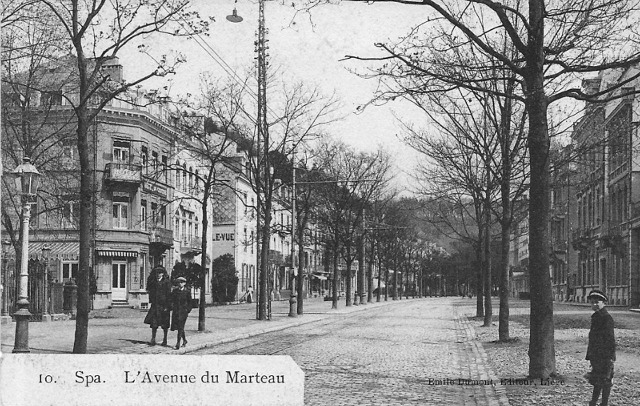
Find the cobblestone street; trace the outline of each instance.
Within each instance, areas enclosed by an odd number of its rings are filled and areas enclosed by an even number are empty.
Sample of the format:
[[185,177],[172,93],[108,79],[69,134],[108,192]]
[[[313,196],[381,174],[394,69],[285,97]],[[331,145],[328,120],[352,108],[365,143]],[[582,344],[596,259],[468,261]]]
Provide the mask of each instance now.
[[337,319],[325,320],[201,350],[196,354],[288,354],[305,370],[305,405],[312,405],[497,405],[509,405],[501,387],[483,383],[496,378],[487,367],[486,356],[481,345],[471,339],[476,336],[473,328],[454,306],[458,299],[444,298],[431,298],[420,300],[408,300],[364,312],[343,315]]

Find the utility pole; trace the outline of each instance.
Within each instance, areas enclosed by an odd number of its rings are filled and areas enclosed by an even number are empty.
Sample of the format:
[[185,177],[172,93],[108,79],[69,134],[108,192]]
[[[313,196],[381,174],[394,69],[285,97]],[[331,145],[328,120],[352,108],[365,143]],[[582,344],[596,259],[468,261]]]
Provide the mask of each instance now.
[[[267,56],[266,52],[268,48],[267,44],[264,11],[264,0],[258,0],[259,10],[257,39],[255,43],[257,56],[257,79],[258,83],[257,110],[257,140],[256,144],[257,150],[256,176],[257,222],[258,247],[257,252],[258,271],[257,320],[270,320],[270,303],[268,262],[270,233],[271,207],[271,192],[273,180],[271,177],[269,161],[269,136],[267,120],[266,79]],[[243,20],[234,8],[232,15],[227,16],[227,20],[236,24]],[[261,210],[265,220],[261,223]],[[261,209],[264,201],[264,210]]]
[[[302,294],[303,288],[302,284],[303,280],[301,270],[301,263],[298,264],[298,269],[296,273],[295,257],[296,225],[296,219],[297,215],[296,210],[296,201],[297,197],[296,192],[295,154],[295,147],[292,152],[292,187],[291,210],[292,215],[291,218],[291,275],[293,279],[290,302],[290,311],[289,316],[294,317],[302,313]],[[296,295],[297,297],[297,304],[296,301]]]

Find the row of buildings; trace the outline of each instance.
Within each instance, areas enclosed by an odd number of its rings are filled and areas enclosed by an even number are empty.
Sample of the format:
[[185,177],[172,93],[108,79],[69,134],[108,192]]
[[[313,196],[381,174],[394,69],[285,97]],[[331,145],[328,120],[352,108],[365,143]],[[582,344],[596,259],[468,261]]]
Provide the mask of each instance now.
[[[638,67],[606,72],[595,78],[583,81],[583,91],[589,94],[603,93],[609,101],[586,104],[584,115],[574,124],[570,144],[561,150],[553,151],[550,159],[552,168],[550,202],[551,208],[549,230],[550,277],[552,281],[554,299],[558,301],[586,302],[590,289],[601,289],[608,295],[610,304],[636,307],[640,305],[640,100],[633,92],[640,82],[631,79],[639,73]],[[528,225],[526,219],[517,226],[512,238],[510,262],[514,271],[513,288],[514,293],[528,291],[527,279],[528,252]],[[606,92],[612,84],[628,83],[612,92]]]
[[[145,307],[148,301],[145,283],[151,269],[159,264],[170,271],[176,262],[199,262],[205,254],[207,264],[224,253],[233,255],[238,281],[236,299],[240,300],[250,288],[257,286],[256,195],[250,181],[248,160],[253,159],[241,142],[231,140],[216,170],[219,181],[207,214],[207,252],[202,254],[202,211],[203,183],[199,178],[209,170],[208,163],[183,144],[193,142],[180,129],[180,115],[165,98],[136,89],[112,102],[98,114],[90,129],[90,149],[94,195],[92,224],[79,224],[79,189],[77,149],[72,107],[67,100],[77,98],[72,89],[67,94],[63,84],[58,86],[56,78],[64,77],[69,65],[63,61],[45,72],[52,90],[31,94],[29,126],[51,133],[33,153],[33,162],[43,174],[41,191],[32,206],[29,257],[35,260],[46,260],[49,281],[65,283],[76,277],[78,271],[79,227],[91,227],[91,263],[95,284],[93,305],[95,309],[116,306]],[[290,287],[290,272],[282,272],[291,255],[291,191],[288,185],[280,184],[274,193],[273,228],[286,231],[272,234],[270,257],[272,261],[271,285],[277,293]],[[20,155],[18,129],[24,121],[24,96],[3,90],[3,133],[3,152],[6,166],[8,154]],[[317,238],[310,238],[302,270],[306,276],[305,290],[326,288],[323,266],[323,249]],[[113,80],[122,81],[123,69],[118,60],[113,58],[104,68]],[[207,300],[211,301],[211,269],[206,269]],[[207,142],[214,144],[223,142],[224,135],[213,133]],[[8,237],[4,228],[3,239]]]

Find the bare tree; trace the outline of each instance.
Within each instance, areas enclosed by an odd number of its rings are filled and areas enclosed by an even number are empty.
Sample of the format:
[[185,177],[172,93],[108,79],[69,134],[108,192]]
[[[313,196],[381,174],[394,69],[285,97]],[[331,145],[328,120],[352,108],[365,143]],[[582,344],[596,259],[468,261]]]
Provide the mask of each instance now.
[[[172,73],[177,65],[183,61],[181,57],[173,58],[167,55],[152,56],[150,51],[145,47],[144,41],[156,35],[189,35],[206,31],[209,22],[200,20],[198,15],[188,12],[188,0],[151,1],[143,0],[125,0],[86,2],[75,0],[64,1],[52,0],[42,0],[42,4],[50,10],[56,24],[60,25],[65,34],[65,42],[69,47],[70,57],[68,62],[73,68],[73,87],[67,88],[63,96],[73,112],[74,117],[80,168],[80,225],[79,234],[80,245],[76,328],[73,353],[86,353],[90,302],[89,288],[91,231],[93,194],[92,173],[95,169],[91,167],[89,129],[92,121],[108,103],[126,93],[131,88],[151,78]],[[136,46],[140,52],[152,57],[156,64],[150,71],[131,81],[125,81],[108,67],[124,50]]]
[[[436,0],[389,0],[413,7],[426,7],[433,12],[423,24],[413,28],[407,36],[397,44],[377,44],[387,55],[375,58],[355,57],[359,59],[384,60],[385,66],[379,71],[383,75],[402,75],[425,78],[417,82],[422,91],[461,87],[471,90],[486,91],[479,86],[486,80],[486,76],[472,74],[493,71],[499,72],[496,79],[505,79],[504,73],[511,72],[522,93],[509,96],[525,104],[528,116],[528,132],[527,141],[530,159],[529,250],[530,254],[531,290],[530,358],[529,373],[531,377],[544,379],[556,374],[551,284],[548,275],[549,162],[548,157],[550,141],[549,106],[564,98],[603,101],[628,95],[634,91],[615,91],[636,80],[639,74],[634,74],[604,90],[589,94],[575,84],[586,75],[608,69],[624,69],[640,61],[640,33],[638,29],[638,2],[634,0],[555,1],[533,0],[513,0],[505,2],[486,0],[471,0],[459,2],[448,2]],[[480,64],[474,63],[474,58],[459,58],[471,55],[484,55]],[[313,1],[305,7],[311,7],[324,1]],[[399,89],[395,96],[402,95],[406,89]],[[434,49],[446,52],[447,58],[441,52],[433,53]]]
[[325,186],[321,188],[322,209],[320,213],[320,218],[330,237],[332,248],[334,272],[333,283],[333,300],[332,307],[337,308],[338,289],[337,284],[339,279],[338,266],[338,259],[340,254],[346,263],[346,306],[352,306],[352,272],[351,267],[357,255],[356,235],[364,231],[362,225],[365,205],[379,190],[386,188],[390,167],[390,159],[388,154],[381,150],[374,153],[358,153],[352,148],[341,142],[335,141],[330,141],[318,148],[318,166],[322,168],[324,175],[327,179]]
[[168,167],[178,173],[182,172],[195,181],[195,187],[186,199],[195,201],[200,205],[202,222],[201,233],[201,260],[198,287],[200,291],[198,327],[198,331],[205,331],[206,327],[205,307],[206,293],[205,273],[207,268],[207,237],[210,213],[210,203],[216,199],[229,199],[239,195],[234,183],[230,181],[234,173],[239,174],[244,172],[244,166],[240,154],[248,154],[251,160],[250,141],[243,133],[244,114],[243,95],[246,85],[246,78],[244,83],[232,80],[222,83],[213,80],[209,77],[204,77],[202,84],[202,94],[196,106],[188,106],[190,111],[185,110],[181,122],[184,132],[176,135],[175,142],[182,157],[193,160],[195,165],[180,167],[172,164]]
[[[258,231],[259,247],[259,262],[258,319],[267,320],[267,285],[269,252],[272,221],[271,215],[274,195],[280,180],[290,183],[290,177],[279,179],[285,177],[281,172],[264,170],[275,166],[273,160],[279,157],[289,159],[294,155],[296,150],[322,137],[325,126],[339,119],[337,112],[339,103],[335,95],[327,96],[323,95],[318,88],[310,87],[300,83],[290,84],[282,82],[281,91],[274,93],[270,99],[267,131],[269,138],[258,143],[255,137],[253,141],[257,151],[263,150],[256,159],[250,160],[251,183],[255,193],[260,197],[256,200],[260,217],[260,227]],[[246,109],[245,113],[248,118],[253,116]],[[262,147],[266,144],[267,148]]]

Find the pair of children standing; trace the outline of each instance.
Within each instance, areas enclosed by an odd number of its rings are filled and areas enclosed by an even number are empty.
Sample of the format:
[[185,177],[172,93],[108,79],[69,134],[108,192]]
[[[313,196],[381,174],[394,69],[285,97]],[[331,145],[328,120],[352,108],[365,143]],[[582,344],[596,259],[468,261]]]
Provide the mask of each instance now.
[[[162,328],[164,334],[163,338],[162,345],[167,345],[167,334],[170,326],[172,331],[177,331],[177,341],[175,349],[180,349],[182,339],[182,347],[187,344],[184,328],[187,318],[191,309],[191,299],[189,289],[186,288],[186,280],[183,276],[176,279],[178,286],[172,290],[172,285],[166,271],[163,267],[155,267],[147,280],[147,290],[149,294],[150,308],[145,318],[144,323],[149,324],[152,330],[152,334],[150,345],[156,345],[156,336],[158,327]],[[173,316],[171,319],[171,311]]]

